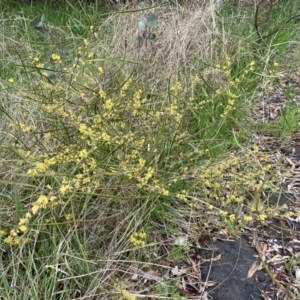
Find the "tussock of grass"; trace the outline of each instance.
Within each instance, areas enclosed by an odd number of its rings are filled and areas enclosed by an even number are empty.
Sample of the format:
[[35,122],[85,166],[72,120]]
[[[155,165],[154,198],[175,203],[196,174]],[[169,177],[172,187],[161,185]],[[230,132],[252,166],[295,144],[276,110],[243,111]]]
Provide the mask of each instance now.
[[[173,8],[171,9],[167,6],[148,10],[142,13],[146,16],[153,14],[158,14],[159,18],[158,25],[150,30],[157,36],[157,43],[152,43],[145,40],[140,46],[137,37],[143,33],[137,29],[137,24],[141,13],[137,12],[133,13],[131,12],[114,15],[106,22],[101,26],[107,26],[107,23],[112,24],[114,35],[106,37],[112,40],[104,40],[105,45],[110,44],[109,53],[119,57],[124,57],[131,61],[138,62],[135,71],[143,82],[161,86],[162,82],[171,76],[180,72],[186,72],[200,68],[205,61],[208,66],[214,58],[216,50],[216,41],[219,34],[217,24],[216,26],[217,18],[213,5],[207,5],[203,4],[193,9],[187,7]],[[97,50],[103,48],[101,44],[97,43]],[[133,67],[129,64],[126,64],[125,69]],[[101,35],[101,28],[99,34]]]
[[[280,164],[272,166],[268,155],[259,155],[257,147],[242,147],[232,155],[227,151],[247,138],[245,119],[249,118],[250,96],[257,88],[269,64],[239,46],[227,48],[221,20],[217,15],[213,5],[174,8],[166,6],[143,11],[147,16],[154,13],[159,15],[158,25],[151,29],[157,35],[157,41],[153,44],[148,41],[139,46],[137,24],[140,12],[128,11],[109,15],[103,22],[91,23],[92,16],[81,20],[82,35],[75,34],[70,22],[60,27],[54,26],[49,19],[46,32],[41,33],[30,28],[30,18],[3,19],[1,26],[4,30],[1,87],[2,170],[1,175],[1,239],[3,243],[2,263],[4,271],[1,281],[8,296],[12,285],[18,288],[11,293],[14,298],[22,288],[23,299],[41,298],[54,299],[88,298],[111,299],[119,298],[132,299],[144,288],[132,283],[133,294],[124,283],[130,278],[125,271],[145,261],[148,266],[137,266],[142,271],[161,268],[153,251],[164,239],[174,238],[186,225],[187,211],[212,212],[225,224],[237,229],[253,219],[262,221],[279,213],[281,208],[274,208],[260,201],[260,193],[265,189],[274,190],[285,175]],[[273,51],[265,50],[266,56],[271,57]],[[162,292],[159,287],[154,288],[153,293]]]

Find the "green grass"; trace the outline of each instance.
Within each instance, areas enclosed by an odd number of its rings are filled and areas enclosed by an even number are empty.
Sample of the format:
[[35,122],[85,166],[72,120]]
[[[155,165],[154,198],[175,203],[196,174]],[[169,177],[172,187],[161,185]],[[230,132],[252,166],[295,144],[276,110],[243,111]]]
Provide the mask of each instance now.
[[283,140],[287,137],[292,133],[297,132],[298,128],[299,119],[298,112],[298,107],[293,106],[295,105],[291,105],[286,107],[282,113],[273,121],[269,122],[265,122],[258,124],[257,129],[258,132],[265,135],[270,135],[274,137],[278,138],[278,140]]
[[[298,120],[296,107],[287,108],[275,122],[268,124],[253,124],[251,112],[258,91],[269,87],[277,77],[276,71],[270,80],[269,72],[291,48],[289,41],[295,37],[295,28],[289,23],[289,28],[259,43],[253,27],[251,11],[229,13],[226,8],[218,13],[203,8],[193,11],[190,7],[178,12],[178,6],[166,5],[142,11],[105,12],[94,6],[86,7],[69,4],[56,10],[46,2],[40,5],[14,6],[4,11],[0,26],[4,33],[0,80],[1,106],[1,221],[0,294],[6,299],[27,299],[136,299],[144,288],[142,279],[147,272],[156,278],[149,289],[150,294],[158,298],[183,299],[169,281],[165,284],[157,279],[164,271],[163,258],[169,262],[183,260],[189,245],[174,246],[174,240],[188,232],[190,244],[200,238],[191,213],[201,217],[201,223],[227,227],[233,233],[255,220],[262,221],[280,211],[280,207],[268,206],[260,201],[260,193],[265,189],[278,190],[281,177],[285,174],[281,165],[272,165],[268,154],[258,154],[258,148],[251,139],[252,130],[269,131],[282,139],[297,129]],[[142,12],[146,15],[159,14],[158,24],[150,30],[157,35],[157,42],[148,41],[139,46],[137,23]],[[292,5],[285,15],[283,10],[275,11],[277,18],[270,20],[270,31],[296,9]],[[31,22],[44,13],[46,18],[45,32],[34,29]],[[139,281],[131,280],[138,273]]]

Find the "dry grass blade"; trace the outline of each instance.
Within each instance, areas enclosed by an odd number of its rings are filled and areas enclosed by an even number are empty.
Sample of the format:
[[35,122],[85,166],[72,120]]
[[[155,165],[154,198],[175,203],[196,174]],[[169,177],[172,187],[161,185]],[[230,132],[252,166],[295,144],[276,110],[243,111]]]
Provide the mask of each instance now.
[[[186,7],[180,7],[178,13],[175,13],[168,7],[163,6],[158,9],[154,9],[146,11],[145,15],[158,14],[158,23],[152,30],[157,37],[157,41],[153,43],[146,41],[139,45],[138,41],[138,37],[141,33],[138,28],[138,21],[140,17],[140,12],[132,12],[117,14],[108,20],[114,28],[113,29],[114,35],[110,38],[109,42],[112,47],[107,47],[111,56],[122,57],[128,60],[138,62],[137,72],[145,82],[159,83],[162,79],[178,73],[183,68],[197,68],[200,64],[195,63],[196,58],[199,63],[204,61],[209,62],[215,54],[217,38],[219,34],[216,24],[217,20],[214,3],[209,4],[199,4],[193,9]],[[126,68],[131,68],[128,63],[123,70],[126,74]],[[103,49],[103,45],[96,46]],[[103,23],[103,28],[107,25]]]

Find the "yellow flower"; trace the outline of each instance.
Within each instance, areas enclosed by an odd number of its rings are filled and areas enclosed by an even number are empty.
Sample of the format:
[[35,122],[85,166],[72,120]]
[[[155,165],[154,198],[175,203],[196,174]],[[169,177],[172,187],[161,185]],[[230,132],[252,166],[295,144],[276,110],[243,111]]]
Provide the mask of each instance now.
[[75,219],[73,214],[67,214],[65,217],[67,221],[70,221]]
[[138,166],[139,164],[139,168],[143,168],[145,165],[146,164],[146,160],[141,158],[139,160]]
[[169,191],[167,189],[163,188],[161,190],[162,195],[166,196],[169,195]]
[[88,53],[87,57],[89,58],[93,58],[94,57],[94,53],[93,52],[89,52],[91,53]]
[[267,215],[266,214],[262,214],[258,216],[260,221],[264,222],[267,217]]
[[19,225],[19,230],[24,233],[25,232],[26,232],[28,228],[26,227],[28,226],[22,225],[20,227]]
[[68,184],[65,184],[61,185],[61,186],[59,190],[63,195],[66,191],[73,189],[72,188],[69,184]]
[[28,220],[29,219],[23,218],[21,218],[18,225],[21,226],[26,224]]
[[154,171],[155,170],[151,167],[150,166],[147,170],[147,172],[145,176],[146,180],[150,179],[153,175]]
[[37,66],[36,67],[40,69],[44,68],[44,64],[43,63],[39,63],[35,65]]
[[8,82],[13,83],[14,81],[14,79],[12,78],[10,78],[9,77]]
[[4,242],[8,244],[14,244],[15,243],[15,239],[13,237],[9,236],[5,239],[4,238]]
[[104,71],[102,67],[98,67],[98,71],[101,75],[102,73],[103,75]]
[[246,221],[251,221],[252,220],[252,216],[244,216],[243,220],[244,219]]
[[104,99],[106,99],[106,95],[105,91],[101,90],[99,92],[100,97]]
[[85,46],[86,48],[89,44],[88,40],[86,39],[85,38],[83,42]]
[[130,240],[130,242],[135,246],[143,246],[141,247],[145,246],[145,242],[143,241],[147,235],[145,232],[135,232],[131,235]]
[[60,61],[61,59],[62,58],[58,55],[54,53],[51,55],[51,58],[55,61]]
[[13,228],[10,232],[10,236],[15,237],[17,236],[17,231],[14,229]]
[[38,212],[39,208],[40,207],[36,204],[34,204],[31,209],[32,214],[34,215]]
[[107,99],[104,104],[104,108],[108,110],[112,109],[113,105],[113,103],[111,99]]
[[25,217],[27,220],[31,218],[32,216],[28,211],[25,215]]
[[143,239],[145,238],[147,234],[144,232],[140,232],[139,235],[140,238]]
[[256,145],[254,146],[253,147],[253,153],[258,153],[259,149],[260,148]]
[[135,295],[131,294],[127,291],[125,289],[121,289],[123,290],[120,290],[120,293],[123,298],[123,299],[130,300],[137,300],[137,297]]
[[226,211],[220,210],[219,213],[220,211],[220,215],[225,216],[229,213]]
[[48,203],[48,198],[46,196],[42,195],[37,199],[36,204],[40,206],[46,206]]
[[7,236],[8,232],[5,230],[0,230],[0,235],[3,236]]
[[286,218],[291,217],[295,214],[291,211],[287,211],[289,212],[285,212],[284,217]]
[[87,158],[88,156],[87,150],[85,149],[81,150],[79,153],[79,157],[82,158]]

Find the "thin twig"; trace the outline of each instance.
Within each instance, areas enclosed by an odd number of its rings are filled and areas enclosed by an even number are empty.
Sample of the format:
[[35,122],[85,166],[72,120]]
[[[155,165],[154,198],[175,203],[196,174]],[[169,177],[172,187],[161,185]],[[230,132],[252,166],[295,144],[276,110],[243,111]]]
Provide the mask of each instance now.
[[262,254],[256,238],[257,237],[253,236],[253,241],[257,252],[260,260],[261,262],[263,267],[267,274],[275,284],[287,294],[289,295],[289,292],[287,290],[274,276],[265,262],[264,258]]
[[260,41],[278,32],[284,28],[284,26],[288,24],[292,19],[300,17],[300,14],[293,15],[293,16],[289,18],[289,19],[276,29],[270,33],[266,35],[263,35],[266,30],[268,25],[270,21],[271,14],[275,3],[279,2],[277,0],[274,4],[273,0],[269,0],[269,6],[265,22],[264,21],[264,26],[260,33],[259,29],[258,18],[260,11],[260,7],[263,3],[266,0],[262,0],[257,4],[254,17],[254,24],[255,30],[259,38],[259,42]]
[[265,22],[264,26],[261,32],[261,35],[263,35],[269,23],[271,14],[273,7],[273,0],[269,0],[269,6]]
[[261,38],[262,40],[262,37],[259,31],[258,26],[258,17],[260,9],[260,5],[262,4],[264,0],[261,0],[257,5],[256,7],[254,19],[254,26],[257,34],[260,40]]

